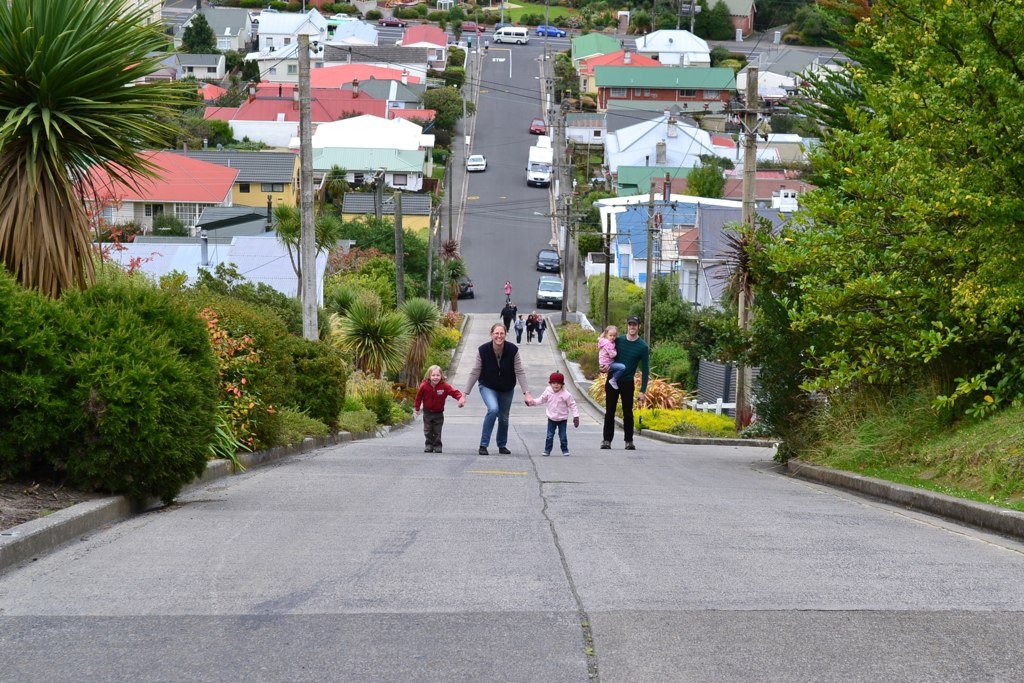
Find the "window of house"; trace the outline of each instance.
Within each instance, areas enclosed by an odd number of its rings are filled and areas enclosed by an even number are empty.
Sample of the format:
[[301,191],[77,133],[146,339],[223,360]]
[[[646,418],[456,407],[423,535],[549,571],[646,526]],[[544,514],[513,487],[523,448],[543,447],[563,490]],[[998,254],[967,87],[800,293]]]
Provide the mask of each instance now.
[[408,185],[408,174],[394,174],[392,180],[392,184],[395,186],[404,186]]
[[596,131],[593,131],[593,137],[598,138],[600,138],[602,134],[602,131],[598,130],[594,130]]
[[634,96],[651,97],[651,88],[634,88]]
[[113,206],[109,205],[104,205],[101,210],[101,217],[104,222],[108,224],[112,223],[114,214]]
[[174,203],[174,215],[185,224],[189,228],[195,227],[204,209],[208,207],[215,206],[214,204],[180,203]]
[[289,75],[293,75],[297,74],[297,65],[293,64],[291,64],[287,66],[287,74]]
[[162,204],[144,204],[144,215],[147,217],[153,217],[158,216],[163,214],[163,210],[164,208]]
[[218,39],[217,45],[218,51],[227,51],[232,49],[232,44],[230,39]]
[[623,278],[629,276],[630,256],[629,254],[619,254],[619,276]]
[[696,90],[692,89],[680,89],[677,94],[681,97],[696,97]]
[[239,186],[239,192],[242,193],[250,193],[250,184],[248,183],[240,183]]
[[275,43],[274,42],[274,38],[272,37],[267,37],[266,40],[265,46],[268,47],[274,47]]
[[610,90],[610,97],[623,98],[627,96],[627,88],[617,87],[611,87]]
[[365,182],[365,174],[361,173],[354,173],[353,178],[353,185],[358,186],[362,186]]
[[284,184],[280,183],[261,183],[261,192],[284,192]]
[[269,75],[275,75],[277,74],[277,70],[276,67],[271,67],[268,72]]
[[289,37],[284,37],[283,42],[284,45],[286,46],[291,44],[291,38]]
[[720,99],[721,90],[704,90],[703,92],[705,99]]
[[216,67],[207,67],[207,73],[212,75],[216,75],[217,71]]

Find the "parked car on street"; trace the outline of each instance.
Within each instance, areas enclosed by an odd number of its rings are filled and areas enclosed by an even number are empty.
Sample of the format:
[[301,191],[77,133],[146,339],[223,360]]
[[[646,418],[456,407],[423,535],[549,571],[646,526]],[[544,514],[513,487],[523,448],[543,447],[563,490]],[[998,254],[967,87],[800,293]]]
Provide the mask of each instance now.
[[481,172],[486,171],[487,163],[486,157],[481,154],[476,154],[468,156],[467,160],[467,172]]
[[539,25],[536,30],[536,35],[542,36],[565,38],[567,34],[565,30],[554,26],[544,25]]
[[392,27],[399,27],[403,28],[407,26],[407,22],[405,20],[394,17],[383,17],[378,20],[378,24],[381,26]]
[[547,132],[545,121],[541,118],[534,118],[531,122],[529,130],[530,134],[541,135],[545,135]]
[[563,302],[563,283],[560,277],[544,275],[540,277],[538,281],[536,304],[538,308],[549,307],[561,309]]
[[559,272],[560,268],[560,258],[557,252],[552,249],[543,249],[538,252],[536,266],[537,271]]
[[461,25],[461,29],[463,33],[482,33],[486,31],[486,26],[470,21],[464,21]]
[[461,299],[470,299],[475,298],[473,282],[468,276],[461,276],[458,280],[459,291],[458,298]]

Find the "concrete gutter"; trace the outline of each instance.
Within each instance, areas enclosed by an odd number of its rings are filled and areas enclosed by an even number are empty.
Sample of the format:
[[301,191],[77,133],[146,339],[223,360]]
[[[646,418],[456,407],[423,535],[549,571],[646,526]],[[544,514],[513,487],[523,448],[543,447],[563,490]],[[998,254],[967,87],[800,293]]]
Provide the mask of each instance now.
[[[710,437],[690,437],[671,434],[649,429],[635,429],[637,435],[667,443],[677,444],[772,448],[777,448],[779,441],[761,439],[720,438]],[[568,377],[576,389],[577,395],[587,402],[603,416],[606,408],[591,397],[587,391],[593,382],[585,378],[578,364],[568,360],[564,352],[559,352]],[[558,325],[553,325],[548,328],[554,337],[557,347],[558,337]],[[616,424],[621,427],[623,423],[621,418],[615,417]]]
[[1024,513],[970,500],[958,498],[937,492],[864,476],[855,473],[813,465],[796,459],[791,459],[786,462],[787,471],[794,476],[860,493],[910,508],[937,515],[969,525],[1024,539]]
[[[33,560],[54,550],[65,543],[87,535],[104,526],[161,505],[158,500],[153,499],[140,503],[125,496],[110,496],[80,503],[0,532],[0,572],[14,565]],[[402,424],[382,427],[375,432],[348,433],[342,432],[318,438],[307,437],[302,443],[276,447],[253,453],[242,453],[237,456],[240,463],[247,470],[294,455],[354,440],[382,436],[411,422],[411,418]],[[237,474],[230,460],[213,460],[208,462],[205,472],[184,488],[183,492],[205,485],[211,481]]]

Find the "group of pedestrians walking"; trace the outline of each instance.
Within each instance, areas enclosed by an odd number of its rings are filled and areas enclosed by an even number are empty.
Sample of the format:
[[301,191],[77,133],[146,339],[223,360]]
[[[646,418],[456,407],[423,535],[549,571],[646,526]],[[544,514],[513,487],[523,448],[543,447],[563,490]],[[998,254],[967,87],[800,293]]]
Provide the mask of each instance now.
[[[547,427],[543,456],[550,456],[556,432],[562,454],[569,456],[567,429],[570,413],[574,427],[579,427],[579,412],[575,399],[565,387],[565,379],[561,373],[553,372],[548,377],[549,387],[535,400],[531,392],[518,346],[507,339],[508,326],[497,322],[490,328],[490,339],[477,348],[464,393],[446,383],[438,365],[430,367],[417,393],[414,406],[418,415],[422,405],[426,452],[442,452],[441,432],[445,402],[450,397],[457,400],[460,409],[477,384],[487,411],[484,416],[478,453],[487,456],[496,423],[497,427],[496,443],[499,454],[511,454],[508,444],[509,418],[517,384],[527,406],[546,405]],[[635,399],[645,401],[649,374],[649,348],[639,334],[639,318],[632,316],[627,321],[627,334],[615,336],[611,327],[601,335],[609,341],[602,344],[599,359],[601,371],[607,373],[605,388],[606,404],[601,449],[610,449],[614,434],[616,408],[621,400],[623,414],[623,433],[626,450],[635,450],[633,439],[633,409],[636,371],[641,370],[641,385]]]
[[502,309],[499,314],[507,333],[514,331],[517,345],[522,343],[523,332],[526,333],[527,342],[532,342],[536,337],[537,343],[543,343],[544,335],[547,329],[547,320],[536,311],[527,315],[524,321],[523,315],[518,314],[518,307],[509,300]]

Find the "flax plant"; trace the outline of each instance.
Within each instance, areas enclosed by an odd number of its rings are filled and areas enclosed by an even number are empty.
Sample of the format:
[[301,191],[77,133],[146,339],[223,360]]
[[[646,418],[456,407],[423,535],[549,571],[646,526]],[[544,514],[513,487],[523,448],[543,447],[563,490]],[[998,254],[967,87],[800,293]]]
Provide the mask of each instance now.
[[160,24],[144,24],[148,11],[128,8],[126,0],[12,0],[0,2],[0,259],[22,284],[55,298],[68,288],[84,288],[94,280],[87,201],[98,198],[89,182],[90,168],[103,168],[113,180],[134,184],[155,172],[136,151],[163,147],[174,137],[174,109],[188,104],[187,86],[175,83],[133,83],[156,71],[169,46]]

